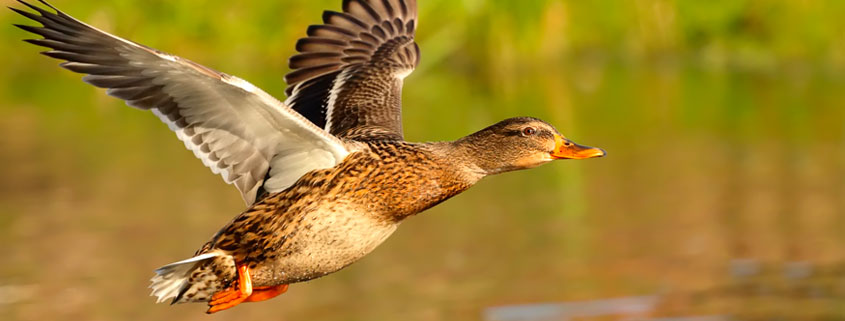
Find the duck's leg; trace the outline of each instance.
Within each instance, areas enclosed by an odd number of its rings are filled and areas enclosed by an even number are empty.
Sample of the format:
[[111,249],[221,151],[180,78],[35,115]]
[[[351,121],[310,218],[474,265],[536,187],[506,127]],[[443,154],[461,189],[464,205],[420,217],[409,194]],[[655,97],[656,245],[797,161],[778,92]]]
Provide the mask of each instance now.
[[238,279],[232,287],[226,290],[215,293],[212,297],[208,304],[210,308],[205,312],[209,314],[228,309],[237,305],[244,301],[253,294],[252,283],[248,266],[245,264],[236,264],[238,275]]
[[243,302],[257,302],[270,299],[275,297],[286,292],[288,288],[288,284],[281,284],[283,285],[261,287],[257,287],[253,288],[253,293]]

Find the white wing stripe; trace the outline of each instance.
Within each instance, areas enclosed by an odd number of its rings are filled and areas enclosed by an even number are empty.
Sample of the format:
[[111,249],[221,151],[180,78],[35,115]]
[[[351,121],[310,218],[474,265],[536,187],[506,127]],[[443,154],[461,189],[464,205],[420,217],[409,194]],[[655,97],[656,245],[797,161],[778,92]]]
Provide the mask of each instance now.
[[332,83],[332,87],[329,93],[329,98],[326,107],[326,124],[325,129],[327,132],[331,132],[332,124],[332,116],[334,113],[334,109],[336,102],[337,97],[348,79],[353,73],[351,72],[352,68],[347,68],[342,71],[335,79]]

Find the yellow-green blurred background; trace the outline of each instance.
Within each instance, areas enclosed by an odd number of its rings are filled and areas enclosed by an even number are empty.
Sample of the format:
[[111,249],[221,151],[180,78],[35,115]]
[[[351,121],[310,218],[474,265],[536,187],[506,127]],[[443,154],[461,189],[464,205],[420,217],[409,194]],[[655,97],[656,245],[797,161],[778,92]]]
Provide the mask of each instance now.
[[[80,76],[56,67],[57,61],[36,54],[40,49],[19,40],[30,36],[10,25],[27,21],[8,10],[0,10],[0,317],[5,320],[446,320],[507,319],[487,307],[656,295],[655,304],[637,317],[727,316],[744,320],[845,320],[845,5],[845,1],[751,0],[527,1],[419,0],[422,65],[406,80],[403,100],[406,138],[413,141],[452,140],[509,116],[531,115],[548,120],[574,141],[607,149],[609,157],[582,161],[561,161],[532,170],[488,178],[464,194],[405,222],[395,235],[365,259],[334,275],[292,286],[287,294],[270,301],[248,304],[208,317],[204,305],[156,306],[146,287],[155,267],[187,257],[244,207],[236,190],[208,171],[154,115],[130,108],[79,80]],[[283,99],[287,58],[307,25],[319,23],[322,9],[340,9],[340,0],[275,1],[55,0],[53,4],[82,20],[116,34],[241,77]],[[633,316],[609,312],[598,320],[625,319]]]

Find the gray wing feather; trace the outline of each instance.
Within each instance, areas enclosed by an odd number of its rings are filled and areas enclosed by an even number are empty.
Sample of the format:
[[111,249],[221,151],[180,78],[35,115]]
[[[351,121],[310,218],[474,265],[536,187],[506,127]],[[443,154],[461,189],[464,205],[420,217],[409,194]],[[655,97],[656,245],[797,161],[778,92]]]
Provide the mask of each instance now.
[[271,192],[283,190],[303,174],[314,169],[331,167],[342,160],[348,152],[341,141],[312,124],[305,118],[271,96],[245,81],[163,52],[110,35],[65,14],[45,2],[40,1],[57,12],[53,13],[23,1],[18,1],[34,10],[39,14],[12,8],[15,12],[40,23],[41,27],[18,25],[22,29],[43,36],[45,39],[30,39],[25,41],[52,49],[42,54],[65,61],[60,66],[75,72],[88,74],[82,79],[92,85],[107,89],[107,94],[125,100],[128,105],[155,113],[203,163],[227,182],[236,186],[247,204],[254,203],[259,187]]

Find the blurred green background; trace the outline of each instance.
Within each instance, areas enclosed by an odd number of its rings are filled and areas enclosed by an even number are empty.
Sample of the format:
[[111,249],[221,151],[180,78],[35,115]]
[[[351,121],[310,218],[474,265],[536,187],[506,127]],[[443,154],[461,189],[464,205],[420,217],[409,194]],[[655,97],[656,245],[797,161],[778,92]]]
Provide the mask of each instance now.
[[[488,178],[469,191],[406,222],[392,238],[365,259],[334,275],[292,286],[287,294],[267,302],[249,304],[208,317],[204,305],[156,306],[146,287],[155,267],[187,257],[244,206],[236,190],[206,169],[154,115],[132,109],[79,80],[80,76],[56,67],[57,61],[36,54],[40,49],[19,40],[31,36],[9,24],[29,22],[7,10],[0,10],[0,242],[0,320],[165,320],[455,320],[502,319],[487,307],[656,295],[657,301],[638,317],[728,316],[744,320],[845,320],[845,1],[741,0],[541,1],[419,0],[422,65],[406,80],[403,99],[406,139],[413,141],[452,140],[506,117],[528,115],[546,119],[575,141],[607,149],[608,158],[558,162],[535,169]],[[341,0],[275,1],[56,1],[52,3],[70,14],[104,30],[243,78],[282,99],[287,61],[307,25],[319,23],[322,9],[339,10]],[[631,318],[610,304],[601,320]]]

